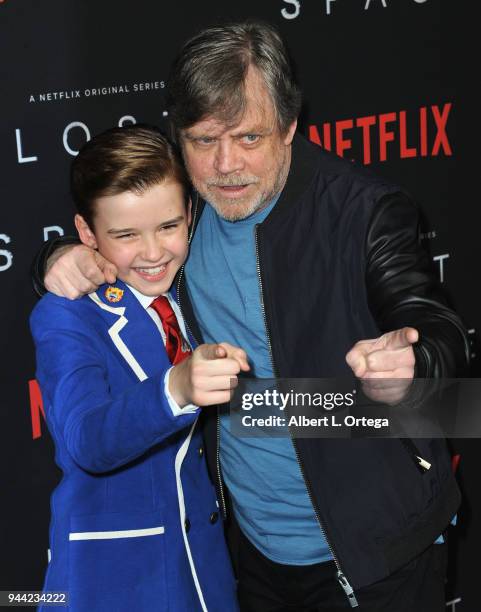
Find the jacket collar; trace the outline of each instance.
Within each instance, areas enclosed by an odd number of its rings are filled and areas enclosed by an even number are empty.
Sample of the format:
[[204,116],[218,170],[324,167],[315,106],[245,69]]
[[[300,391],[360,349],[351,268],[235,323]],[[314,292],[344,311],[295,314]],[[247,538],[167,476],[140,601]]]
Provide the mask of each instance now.
[[321,151],[319,147],[311,143],[302,135],[296,132],[293,141],[292,148],[291,163],[287,180],[285,185],[275,206],[262,225],[268,225],[272,219],[283,213],[287,208],[292,208],[293,202],[297,202],[301,197],[304,192],[308,190],[318,171],[319,155]]
[[97,291],[88,296],[97,306],[108,327],[108,333],[116,349],[139,380],[144,380],[158,372],[166,362],[162,339],[159,331],[145,309],[126,284],[119,280],[113,285],[101,285]]

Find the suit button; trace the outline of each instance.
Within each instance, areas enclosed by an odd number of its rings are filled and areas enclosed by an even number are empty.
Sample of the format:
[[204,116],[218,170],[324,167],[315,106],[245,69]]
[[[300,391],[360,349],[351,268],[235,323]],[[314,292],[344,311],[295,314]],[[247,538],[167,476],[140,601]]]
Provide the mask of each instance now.
[[204,454],[204,450],[202,446],[198,448],[198,453],[201,458]]
[[190,529],[191,525],[190,521],[186,516],[184,523],[184,525],[186,533],[188,533]]
[[210,514],[209,520],[211,524],[215,524],[217,521],[219,516],[218,512],[214,512]]

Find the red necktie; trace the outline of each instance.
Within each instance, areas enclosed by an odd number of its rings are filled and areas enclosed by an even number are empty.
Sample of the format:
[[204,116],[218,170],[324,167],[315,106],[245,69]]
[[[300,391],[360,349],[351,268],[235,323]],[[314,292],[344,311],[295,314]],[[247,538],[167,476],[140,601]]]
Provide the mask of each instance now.
[[170,360],[173,365],[178,364],[191,354],[191,350],[183,340],[179,325],[175,314],[167,297],[163,296],[158,296],[150,305],[157,313],[161,320],[166,337],[166,342],[165,347]]

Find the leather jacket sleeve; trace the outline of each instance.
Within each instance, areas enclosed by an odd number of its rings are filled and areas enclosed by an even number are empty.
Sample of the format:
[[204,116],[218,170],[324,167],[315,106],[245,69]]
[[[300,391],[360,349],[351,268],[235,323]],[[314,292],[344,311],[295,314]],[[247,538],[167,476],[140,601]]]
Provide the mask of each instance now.
[[48,290],[45,288],[44,281],[47,261],[51,254],[58,248],[71,244],[79,244],[80,242],[79,237],[67,236],[60,236],[44,243],[32,262],[31,271],[31,277],[34,290],[40,296],[44,295]]
[[459,317],[450,307],[439,282],[434,275],[430,258],[420,244],[419,231],[419,211],[413,201],[402,192],[384,195],[377,204],[371,217],[366,239],[366,282],[370,309],[382,333],[410,325],[417,329],[420,335],[419,341],[414,347],[416,362],[415,376],[420,378],[431,377],[454,377],[466,375],[470,354],[467,332]]

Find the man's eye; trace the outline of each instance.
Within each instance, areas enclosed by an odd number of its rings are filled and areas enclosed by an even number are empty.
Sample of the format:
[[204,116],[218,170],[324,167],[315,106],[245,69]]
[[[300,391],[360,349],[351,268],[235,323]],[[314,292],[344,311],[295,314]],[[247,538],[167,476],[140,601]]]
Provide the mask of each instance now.
[[215,138],[209,137],[200,137],[195,140],[195,141],[197,144],[204,145],[209,145],[215,142]]
[[160,228],[161,231],[169,230],[174,229],[179,226],[178,225],[177,223],[172,223],[174,224],[165,225],[161,227]]
[[132,233],[127,233],[125,234],[121,234],[117,235],[118,240],[119,239],[123,239],[132,237],[135,235]]
[[248,134],[244,136],[243,137],[243,141],[247,144],[253,144],[259,141],[260,139],[260,135],[256,134]]

